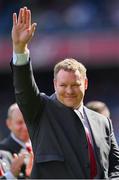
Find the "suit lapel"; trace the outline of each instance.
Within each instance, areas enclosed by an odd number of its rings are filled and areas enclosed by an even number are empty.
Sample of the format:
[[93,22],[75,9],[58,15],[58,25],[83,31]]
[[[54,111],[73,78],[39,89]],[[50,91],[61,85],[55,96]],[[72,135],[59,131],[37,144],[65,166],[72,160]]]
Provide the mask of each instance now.
[[102,168],[103,161],[100,153],[100,149],[102,142],[103,144],[102,140],[101,136],[102,136],[100,129],[101,125],[100,127],[100,123],[101,119],[96,116],[94,112],[93,114],[93,111],[89,110],[88,108],[84,107],[84,110],[87,117],[87,121],[88,120],[92,135],[92,137],[94,145],[95,151],[97,158],[98,162]]
[[22,147],[22,146],[15,141],[10,135],[9,138],[9,147],[10,147],[12,152],[15,153],[19,153],[19,152]]

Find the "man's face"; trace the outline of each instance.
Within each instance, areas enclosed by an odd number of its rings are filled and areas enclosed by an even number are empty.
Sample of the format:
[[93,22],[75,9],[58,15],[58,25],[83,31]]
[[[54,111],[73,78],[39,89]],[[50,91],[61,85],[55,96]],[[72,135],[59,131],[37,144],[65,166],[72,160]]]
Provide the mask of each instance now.
[[58,72],[56,79],[54,81],[54,85],[56,93],[56,95],[59,101],[65,105],[72,108],[76,108],[79,107],[82,102],[84,97],[85,92],[86,88],[87,90],[88,80],[82,76],[78,70],[74,72],[75,71],[66,71],[62,69]]
[[11,131],[12,132],[13,132],[15,136],[19,139],[24,142],[27,142],[29,138],[29,136],[26,125],[24,121],[24,119],[22,115],[22,114],[19,109],[16,109],[12,112],[11,119],[8,119],[7,122],[8,127]]

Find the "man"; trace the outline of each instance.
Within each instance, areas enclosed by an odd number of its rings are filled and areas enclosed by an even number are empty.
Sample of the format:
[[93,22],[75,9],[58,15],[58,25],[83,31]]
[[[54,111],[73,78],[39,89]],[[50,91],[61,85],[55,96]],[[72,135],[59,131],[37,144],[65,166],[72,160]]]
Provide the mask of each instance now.
[[86,104],[86,108],[87,106],[88,108],[100,113],[105,116],[109,118],[110,118],[110,111],[106,104],[104,102],[95,100],[94,101],[90,101]]
[[96,178],[101,179],[106,179],[110,178],[119,179],[119,150],[115,138],[110,120],[105,117],[90,110],[83,105],[83,101],[88,82],[86,75],[86,67],[74,59],[66,59],[57,64],[54,69],[54,84],[55,92],[51,97],[39,92],[38,88],[34,80],[31,64],[29,60],[29,51],[27,47],[35,31],[36,23],[31,24],[31,12],[25,7],[20,9],[19,15],[13,14],[13,27],[12,31],[13,49],[14,52],[12,66],[13,76],[16,98],[18,104],[24,116],[30,135],[33,147],[34,155],[34,164],[31,178],[36,179],[46,179],[44,178],[57,179],[61,178],[76,179],[92,179]]
[[[27,164],[25,164],[28,155],[28,158],[29,156],[31,161],[32,151],[28,153],[27,146],[30,145],[31,145],[30,142],[28,131],[26,125],[24,121],[23,116],[17,104],[15,103],[11,105],[8,110],[8,116],[6,122],[7,126],[11,132],[9,136],[4,139],[0,142],[0,156],[3,162],[4,160],[5,162],[5,154],[3,152],[7,151],[5,152],[11,153],[12,158],[14,154],[26,154],[26,157],[24,161],[23,166],[19,175],[20,177],[18,178],[25,178],[30,175],[26,173],[26,170]],[[6,173],[8,168],[9,169],[8,165],[9,166],[11,165],[7,164],[6,165],[5,171]],[[6,159],[8,159],[8,156],[6,156]],[[9,161],[10,163],[10,160]]]

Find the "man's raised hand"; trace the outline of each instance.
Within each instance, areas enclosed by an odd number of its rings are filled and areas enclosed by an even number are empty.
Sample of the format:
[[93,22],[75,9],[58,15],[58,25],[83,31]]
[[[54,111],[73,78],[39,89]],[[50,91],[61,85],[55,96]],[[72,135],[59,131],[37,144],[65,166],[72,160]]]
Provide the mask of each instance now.
[[36,23],[31,24],[31,11],[25,7],[24,8],[20,8],[20,10],[18,16],[18,18],[16,13],[13,13],[13,22],[12,35],[13,45],[13,49],[15,53],[23,53],[27,50],[27,46],[29,42],[33,36],[35,31],[36,25]]

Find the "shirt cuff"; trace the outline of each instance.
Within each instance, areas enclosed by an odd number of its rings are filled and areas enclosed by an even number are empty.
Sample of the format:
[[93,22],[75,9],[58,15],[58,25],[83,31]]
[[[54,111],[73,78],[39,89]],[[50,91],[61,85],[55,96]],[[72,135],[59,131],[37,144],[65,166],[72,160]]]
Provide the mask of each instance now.
[[28,64],[26,63],[29,61],[30,53],[28,49],[26,52],[22,54],[23,53],[20,54],[13,52],[13,64],[15,65],[19,65],[17,66],[22,65]]
[[11,179],[17,180],[17,178],[13,175],[11,171],[8,171],[3,175],[7,178],[5,179],[9,179],[7,180]]

